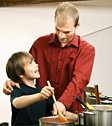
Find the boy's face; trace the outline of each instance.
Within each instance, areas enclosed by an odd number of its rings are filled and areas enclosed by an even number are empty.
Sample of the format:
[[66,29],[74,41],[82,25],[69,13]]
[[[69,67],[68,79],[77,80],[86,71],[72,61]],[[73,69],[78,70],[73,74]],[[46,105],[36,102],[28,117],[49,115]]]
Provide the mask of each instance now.
[[25,72],[24,77],[25,78],[28,80],[39,78],[40,76],[38,65],[39,64],[36,64],[34,60],[30,60],[30,59],[25,63],[24,68]]

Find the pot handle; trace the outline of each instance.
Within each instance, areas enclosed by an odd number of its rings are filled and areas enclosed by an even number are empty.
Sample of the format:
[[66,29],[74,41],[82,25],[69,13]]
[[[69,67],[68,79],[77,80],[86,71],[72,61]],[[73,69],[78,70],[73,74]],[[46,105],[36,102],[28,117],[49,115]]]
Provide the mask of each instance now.
[[79,118],[79,126],[84,126],[85,123],[84,122],[85,115],[84,117],[85,114],[91,115],[95,115],[95,113],[88,111],[84,111],[78,114]]
[[96,114],[90,111],[85,111],[82,113],[90,115],[94,115]]
[[74,96],[74,99],[75,97],[77,101],[87,109],[89,110],[88,106],[84,103],[84,101],[77,96]]
[[79,118],[79,123],[78,121],[79,125],[79,126],[83,126],[84,124],[84,113],[82,112],[78,114]]

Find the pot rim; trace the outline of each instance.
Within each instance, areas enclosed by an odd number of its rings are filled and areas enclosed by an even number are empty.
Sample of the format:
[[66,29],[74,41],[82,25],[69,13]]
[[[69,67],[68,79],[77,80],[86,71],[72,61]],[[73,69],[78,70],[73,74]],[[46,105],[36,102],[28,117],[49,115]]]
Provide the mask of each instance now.
[[90,110],[93,111],[112,111],[112,105],[107,105],[97,104],[92,106],[96,109],[94,110]]
[[74,123],[76,121],[72,119],[71,119],[67,117],[67,119],[70,121],[66,122],[54,122],[50,121],[52,122],[47,122],[43,119],[48,119],[53,118],[51,119],[55,118],[59,118],[59,116],[50,116],[46,117],[43,117],[39,119],[39,123],[40,122],[48,124],[65,124]]

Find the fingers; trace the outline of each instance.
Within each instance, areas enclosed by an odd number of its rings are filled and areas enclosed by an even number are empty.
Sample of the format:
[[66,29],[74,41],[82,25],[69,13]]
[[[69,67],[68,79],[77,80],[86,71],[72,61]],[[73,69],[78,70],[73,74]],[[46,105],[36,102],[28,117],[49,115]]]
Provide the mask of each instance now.
[[[66,113],[66,108],[63,103],[62,103],[58,101],[57,100],[57,105],[62,114],[65,115]],[[57,109],[54,102],[53,109],[53,114],[55,115],[59,114],[58,113]]]
[[67,117],[74,120],[74,121],[77,120],[78,120],[78,115],[68,111],[66,111],[66,115],[65,113],[66,117]]
[[5,93],[7,95],[11,94],[11,93],[13,90],[13,86],[16,86],[14,82],[10,80],[7,80],[4,85],[3,88],[3,93]]
[[48,98],[54,93],[54,88],[48,86],[44,86],[46,87],[42,88],[41,93],[43,97],[47,99]]
[[11,94],[11,90],[3,88],[3,93],[5,93],[7,95]]
[[53,114],[54,116],[58,114],[57,108],[56,107],[54,103],[53,108]]

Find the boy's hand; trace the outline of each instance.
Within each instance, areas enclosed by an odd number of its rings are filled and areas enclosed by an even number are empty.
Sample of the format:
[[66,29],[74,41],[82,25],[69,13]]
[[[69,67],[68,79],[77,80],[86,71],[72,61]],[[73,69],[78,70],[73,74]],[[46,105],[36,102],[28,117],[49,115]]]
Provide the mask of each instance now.
[[41,93],[43,99],[48,99],[53,93],[54,95],[54,88],[52,87],[47,86],[43,87],[40,93]]

